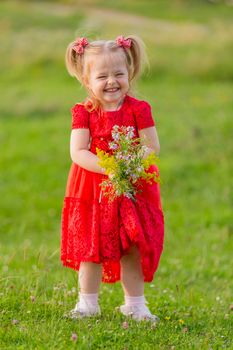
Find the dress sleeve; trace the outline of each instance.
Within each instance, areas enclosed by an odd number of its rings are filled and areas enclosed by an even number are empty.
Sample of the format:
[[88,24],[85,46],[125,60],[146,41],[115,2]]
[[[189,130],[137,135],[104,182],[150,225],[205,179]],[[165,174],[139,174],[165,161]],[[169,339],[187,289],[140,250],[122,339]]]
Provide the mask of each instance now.
[[85,109],[84,105],[80,104],[76,104],[71,108],[72,120],[72,129],[83,128],[89,128],[89,114],[87,110]]
[[138,102],[135,106],[135,110],[136,122],[138,130],[146,128],[155,126],[155,123],[152,116],[151,107],[148,102],[144,101],[138,101]]

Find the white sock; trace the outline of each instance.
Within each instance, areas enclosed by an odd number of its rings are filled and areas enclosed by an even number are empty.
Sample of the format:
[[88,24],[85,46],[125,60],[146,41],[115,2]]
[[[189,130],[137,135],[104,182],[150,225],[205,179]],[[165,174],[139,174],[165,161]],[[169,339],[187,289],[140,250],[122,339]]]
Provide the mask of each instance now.
[[88,294],[79,292],[79,303],[80,307],[85,309],[87,306],[91,306],[96,307],[98,306],[98,293],[94,294]]
[[130,306],[136,306],[136,305],[138,306],[145,305],[146,301],[144,295],[140,296],[129,296],[125,295],[125,305]]

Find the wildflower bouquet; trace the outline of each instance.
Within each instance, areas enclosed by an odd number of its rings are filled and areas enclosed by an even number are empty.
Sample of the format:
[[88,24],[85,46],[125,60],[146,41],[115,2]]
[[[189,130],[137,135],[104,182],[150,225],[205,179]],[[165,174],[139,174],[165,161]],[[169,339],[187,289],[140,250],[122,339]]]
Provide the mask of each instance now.
[[139,190],[139,180],[143,179],[151,184],[154,182],[161,182],[158,176],[154,171],[153,173],[147,172],[150,166],[155,164],[158,160],[155,153],[151,153],[146,157],[144,157],[148,148],[144,145],[142,145],[141,138],[135,138],[134,127],[128,126],[129,127],[115,125],[112,130],[112,135],[113,141],[109,142],[109,146],[111,154],[97,148],[97,155],[99,158],[98,164],[105,169],[105,173],[108,175],[108,179],[103,181],[101,184],[101,188],[103,192],[104,196],[108,196],[110,201],[112,201],[119,196],[123,195],[135,201],[135,195]]

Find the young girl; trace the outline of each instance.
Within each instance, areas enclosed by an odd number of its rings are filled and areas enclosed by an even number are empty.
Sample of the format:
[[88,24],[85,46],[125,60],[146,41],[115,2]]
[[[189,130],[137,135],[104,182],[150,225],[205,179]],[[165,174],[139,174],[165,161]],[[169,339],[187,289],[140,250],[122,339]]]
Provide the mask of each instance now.
[[[130,95],[131,83],[140,75],[145,55],[143,42],[137,37],[131,36],[125,38],[121,36],[114,40],[88,42],[87,38],[80,38],[69,44],[66,54],[66,63],[69,74],[77,78],[80,83],[86,88],[88,96],[84,102],[75,104],[72,108],[72,128],[70,144],[70,151],[72,162],[67,184],[62,217],[61,260],[63,265],[79,271],[78,275],[79,289],[79,299],[75,307],[68,315],[72,318],[76,318],[92,316],[100,313],[98,302],[98,292],[101,281],[107,283],[112,283],[120,280],[124,291],[125,303],[119,309],[122,314],[129,315],[137,321],[144,320],[158,321],[158,317],[151,314],[146,304],[144,293],[144,282],[152,282],[154,274],[157,269],[163,247],[164,227],[159,188],[157,183],[151,184],[144,182],[143,191],[137,193],[135,202],[125,196],[109,201],[107,197],[102,196],[100,185],[102,181],[108,177],[98,163],[96,148],[108,151],[111,139],[111,132],[114,125],[132,126],[136,129],[137,137],[141,137],[149,152],[159,152],[159,142],[151,112],[151,107],[147,102],[138,100]],[[152,166],[150,171],[159,171],[156,167]]]

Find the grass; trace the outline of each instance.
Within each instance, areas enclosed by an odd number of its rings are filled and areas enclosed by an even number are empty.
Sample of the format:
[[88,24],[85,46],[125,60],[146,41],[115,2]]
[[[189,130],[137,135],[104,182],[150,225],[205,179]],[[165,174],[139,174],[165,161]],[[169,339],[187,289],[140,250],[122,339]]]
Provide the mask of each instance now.
[[[150,0],[142,1],[136,1],[130,0],[126,2],[122,0],[116,2],[116,1],[111,0],[107,2],[107,7],[110,8],[126,11],[129,14],[133,12],[139,15],[145,15],[150,18],[162,19],[180,21],[197,21],[201,23],[205,23],[207,18],[211,20],[215,19],[219,19],[226,21],[231,21],[232,15],[232,3],[227,1],[222,0],[218,1],[198,0],[190,0],[182,1],[176,0],[172,1],[166,0],[158,0],[154,1]],[[106,7],[106,2],[102,0],[95,0],[95,5]]]
[[[228,18],[231,8],[224,3],[212,4],[192,2],[195,12],[187,12],[187,2],[173,2],[166,13],[163,1],[153,2],[153,11],[145,6],[139,12],[140,2],[107,3],[112,12],[110,24],[104,14],[99,16],[100,26],[93,24],[93,15],[101,2],[89,1],[89,8],[81,2],[79,8],[71,2],[28,2],[6,1],[0,3],[1,49],[1,64],[0,141],[1,145],[0,172],[1,260],[1,312],[0,349],[146,349],[233,349],[232,336],[232,298],[233,280],[231,264],[233,244],[232,207],[233,200],[231,189],[233,144],[232,139],[232,26]],[[76,322],[62,318],[63,314],[74,306],[77,296],[77,277],[74,271],[62,267],[59,258],[60,230],[60,215],[69,165],[70,107],[85,97],[85,92],[67,75],[64,65],[65,46],[82,30],[95,36],[114,37],[119,34],[119,14],[114,8],[122,4],[122,33],[134,31],[133,20],[138,13],[145,16],[136,31],[147,43],[151,65],[150,73],[143,76],[137,88],[139,97],[151,102],[161,142],[160,166],[163,182],[161,187],[166,223],[165,247],[160,266],[152,283],[146,284],[146,294],[151,310],[162,319],[156,330],[150,325],[129,320],[127,329],[123,328],[124,318],[114,309],[124,300],[120,284],[101,286],[100,297],[102,317]],[[156,19],[164,20],[159,27],[155,27]],[[72,333],[77,333],[77,341],[71,339]]]

